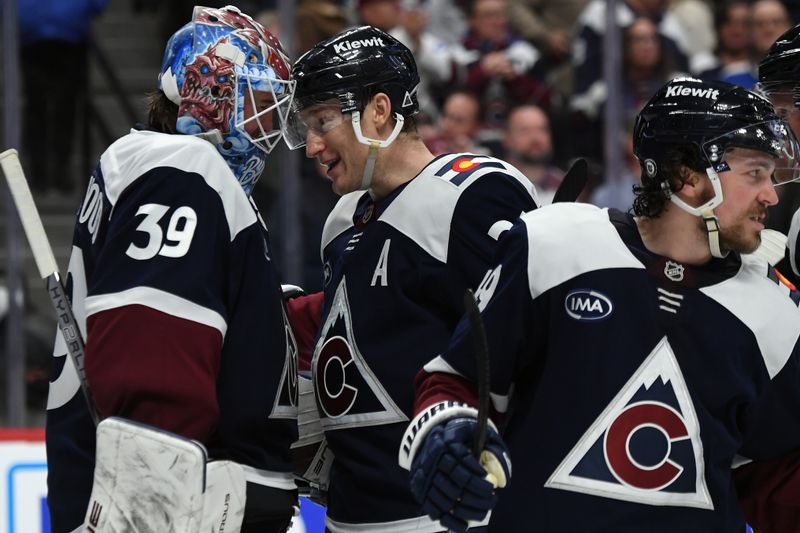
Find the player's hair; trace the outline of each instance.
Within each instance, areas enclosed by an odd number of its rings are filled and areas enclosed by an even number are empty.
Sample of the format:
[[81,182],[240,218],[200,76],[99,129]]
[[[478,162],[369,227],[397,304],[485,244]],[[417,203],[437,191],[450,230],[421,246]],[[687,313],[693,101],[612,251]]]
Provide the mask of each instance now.
[[[672,146],[665,151],[665,155],[662,161],[659,179],[650,178],[642,168],[641,185],[633,185],[633,191],[635,196],[632,208],[633,215],[650,218],[657,218],[662,214],[669,200],[670,195],[682,189],[690,171],[704,172],[706,165],[699,155],[696,147],[690,144]],[[667,181],[661,181],[665,176]],[[668,186],[669,190],[664,189]]]
[[170,100],[161,90],[148,92],[145,97],[145,102],[148,120],[147,126],[155,130],[164,133],[172,134],[176,133],[176,126],[178,110],[178,106]]

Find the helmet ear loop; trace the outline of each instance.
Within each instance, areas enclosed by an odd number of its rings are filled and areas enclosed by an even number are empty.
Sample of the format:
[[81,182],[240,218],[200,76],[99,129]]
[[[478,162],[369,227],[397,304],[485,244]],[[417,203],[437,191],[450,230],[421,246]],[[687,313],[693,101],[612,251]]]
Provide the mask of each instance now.
[[[728,254],[721,251],[719,239],[720,231],[719,222],[713,210],[723,202],[723,194],[719,177],[717,172],[714,167],[710,166],[706,169],[706,174],[711,182],[714,193],[714,197],[704,204],[698,207],[692,207],[677,195],[672,194],[669,199],[681,209],[688,213],[702,218],[709,240],[709,246],[712,256],[716,258],[723,258]],[[720,167],[727,169],[727,165]]]
[[400,113],[395,113],[396,123],[391,133],[387,139],[383,140],[373,139],[365,137],[361,129],[360,120],[360,111],[353,111],[351,121],[357,140],[362,144],[368,145],[370,147],[362,178],[361,190],[367,190],[371,186],[374,169],[379,149],[388,147],[397,137],[402,129],[404,122],[404,118]]

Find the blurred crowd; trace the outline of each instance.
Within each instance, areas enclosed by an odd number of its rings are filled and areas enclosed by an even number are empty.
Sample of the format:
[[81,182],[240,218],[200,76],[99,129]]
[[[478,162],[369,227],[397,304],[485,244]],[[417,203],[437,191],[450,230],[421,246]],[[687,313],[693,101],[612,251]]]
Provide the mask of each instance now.
[[[630,151],[630,138],[621,139],[620,148],[627,160],[622,175],[605,178],[602,163],[604,150],[603,121],[607,90],[602,67],[607,0],[342,0],[299,0],[294,48],[296,57],[320,40],[352,25],[370,24],[389,32],[414,51],[422,79],[418,94],[422,110],[420,133],[433,153],[466,152],[499,156],[518,166],[540,191],[540,200],[548,202],[573,157],[588,157],[593,175],[583,200],[626,209],[632,196],[629,188],[639,177],[638,164]],[[800,20],[800,0],[618,0],[616,18],[620,29],[622,74],[621,84],[622,124],[629,133],[636,114],[657,88],[673,77],[689,74],[704,79],[724,80],[752,89],[757,81],[757,65],[775,39]],[[265,9],[262,21],[280,34],[275,13]]]
[[[631,132],[635,115],[657,89],[674,76],[685,75],[727,81],[751,89],[756,85],[758,63],[778,36],[800,21],[800,0],[618,0],[616,17],[621,41],[621,92],[623,135],[619,146],[625,166],[613,176],[607,176],[603,166],[604,144],[604,110],[608,93],[603,73],[603,53],[607,14],[607,0],[296,0],[294,39],[289,47],[295,59],[318,42],[348,27],[367,24],[383,29],[407,45],[415,54],[421,77],[419,131],[432,153],[462,152],[498,156],[515,165],[537,186],[540,202],[548,204],[573,158],[584,157],[590,162],[590,181],[580,200],[628,210],[641,171],[632,151]],[[303,158],[301,172],[304,272],[301,277],[308,290],[321,286],[318,241],[326,217],[337,200],[317,163]],[[195,3],[219,7],[233,2],[248,13],[258,13],[258,20],[285,42],[279,23],[278,0],[206,1],[184,0],[162,3],[155,0],[132,0],[134,11],[162,11],[164,40],[182,24]],[[75,42],[78,56],[84,58],[88,20],[102,10],[108,0],[91,0],[78,4],[82,16],[64,15],[84,21],[74,35],[49,35],[40,24],[29,31],[21,19],[22,53],[46,58],[52,55],[37,52],[53,40]],[[42,109],[54,121],[54,140],[43,143],[61,154],[37,159],[40,163],[63,161],[72,136],[59,133],[58,124],[72,124],[73,118]],[[73,191],[73,179],[48,179],[49,174],[64,177],[66,171],[35,167],[32,172],[36,192],[55,186],[59,192]],[[275,209],[277,177],[266,177],[255,193],[267,215]],[[42,71],[54,73],[49,63],[26,61],[26,77],[36,77]],[[54,108],[74,112],[71,106],[57,104]],[[37,84],[26,78],[29,87]]]

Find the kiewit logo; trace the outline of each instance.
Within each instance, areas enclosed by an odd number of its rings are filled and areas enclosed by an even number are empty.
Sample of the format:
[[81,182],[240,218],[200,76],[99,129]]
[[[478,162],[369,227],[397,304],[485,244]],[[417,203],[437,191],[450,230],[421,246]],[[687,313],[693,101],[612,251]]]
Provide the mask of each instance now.
[[718,98],[719,90],[708,88],[699,88],[685,87],[681,85],[675,85],[668,88],[665,96],[666,98],[680,96],[693,96],[715,100]]
[[334,44],[334,51],[337,53],[341,53],[352,50],[365,47],[382,47],[386,45],[381,37],[373,37],[373,38],[350,41],[346,41]]

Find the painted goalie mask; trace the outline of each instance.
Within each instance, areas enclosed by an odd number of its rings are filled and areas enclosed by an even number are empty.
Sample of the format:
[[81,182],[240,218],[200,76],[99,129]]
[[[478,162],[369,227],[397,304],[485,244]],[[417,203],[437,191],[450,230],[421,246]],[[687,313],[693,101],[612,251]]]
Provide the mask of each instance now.
[[282,131],[292,100],[294,83],[289,81],[290,63],[278,40],[261,25],[231,5],[218,9],[199,6],[194,8],[193,19],[174,34],[167,44],[159,76],[159,87],[171,101],[178,105],[177,132],[190,135],[199,135],[213,143],[226,161],[248,195],[264,169],[266,156],[282,138]]

